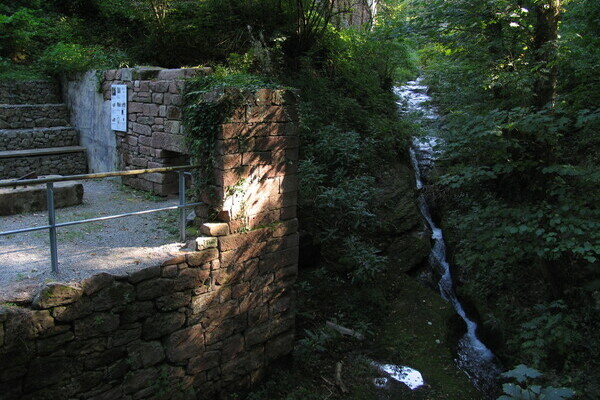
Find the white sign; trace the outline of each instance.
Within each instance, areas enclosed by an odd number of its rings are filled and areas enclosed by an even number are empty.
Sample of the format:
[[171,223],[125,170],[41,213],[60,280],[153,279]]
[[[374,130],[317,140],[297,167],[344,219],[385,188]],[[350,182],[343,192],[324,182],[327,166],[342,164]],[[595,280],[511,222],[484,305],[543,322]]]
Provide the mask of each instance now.
[[111,85],[111,129],[116,131],[120,131],[127,132],[127,86],[125,85],[113,84],[115,85]]

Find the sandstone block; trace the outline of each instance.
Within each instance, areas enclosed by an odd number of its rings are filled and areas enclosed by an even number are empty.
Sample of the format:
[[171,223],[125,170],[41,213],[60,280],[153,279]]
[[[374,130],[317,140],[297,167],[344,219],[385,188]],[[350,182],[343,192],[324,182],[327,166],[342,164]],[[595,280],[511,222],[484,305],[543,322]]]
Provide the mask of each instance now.
[[217,155],[221,155],[232,154],[240,152],[240,140],[236,138],[237,139],[217,140],[216,144],[215,151]]
[[179,269],[178,265],[176,264],[174,265],[167,265],[162,267],[161,277],[166,278],[173,278],[177,276]]
[[230,381],[236,379],[239,375],[244,375],[259,368],[264,365],[264,350],[262,347],[258,347],[242,356],[225,363],[222,366],[223,381]]
[[89,296],[111,285],[114,280],[114,276],[110,274],[106,273],[100,273],[84,280],[82,284],[85,294]]
[[108,347],[114,347],[123,346],[140,339],[142,334],[142,329],[141,324],[136,324],[132,325],[129,325],[130,329],[121,329],[114,332],[112,337],[109,338]]
[[111,285],[101,290],[92,297],[92,303],[95,311],[107,311],[105,310],[119,311],[124,308],[125,305],[133,301],[135,297],[135,293],[133,285],[122,282],[115,282]]
[[260,257],[259,273],[264,273],[273,272],[278,269],[292,265],[296,265],[298,262],[299,251],[299,247],[295,246],[284,250],[266,254]]
[[187,368],[187,374],[191,375],[195,375],[207,370],[215,368],[219,365],[220,357],[220,352],[216,351],[206,351],[201,355],[190,359]]
[[263,252],[266,247],[266,242],[258,242],[252,245],[247,245],[239,247],[233,250],[221,252],[220,260],[222,267],[229,267],[235,265],[240,265],[249,260],[257,257],[261,256]]
[[242,165],[268,165],[272,163],[272,155],[270,151],[256,151],[252,152],[246,152],[242,154]]
[[[133,393],[145,388],[148,382],[155,382],[158,378],[159,372],[155,367],[148,368],[130,372],[132,373],[127,374],[121,388],[125,393]],[[123,398],[122,396],[116,396],[112,399]],[[106,397],[107,400],[110,398]]]
[[157,341],[143,342],[145,341],[137,341],[127,346],[127,351],[131,366],[135,369],[142,368],[147,368],[159,363],[165,359],[165,355],[162,344]]
[[207,248],[207,249],[186,254],[186,260],[189,265],[193,267],[197,267],[210,262],[218,258],[220,254],[216,248]]
[[222,341],[236,333],[242,332],[247,326],[247,320],[244,315],[237,318],[231,318],[221,321],[217,322],[213,322],[213,324],[207,327],[205,334],[205,341],[206,345],[213,345],[218,342]]
[[246,135],[248,131],[247,124],[241,123],[229,123],[225,124],[222,124],[220,132],[218,134],[217,138],[221,140],[234,139],[242,137]]
[[74,303],[67,306],[57,307],[53,308],[52,313],[53,317],[58,321],[67,322],[82,318],[88,315],[93,311],[93,307],[91,299],[88,297],[83,297],[78,301]]
[[193,289],[203,285],[209,285],[210,271],[211,270],[205,269],[189,268],[191,269],[185,269],[181,271],[178,278],[174,281],[174,285],[173,289],[177,291],[182,291],[188,289]]
[[70,304],[80,299],[83,294],[83,289],[79,286],[56,283],[48,283],[37,293],[33,300],[32,304],[32,308],[43,309],[69,304]]
[[155,300],[157,308],[161,311],[168,311],[175,310],[182,307],[186,306],[190,303],[191,299],[191,295],[189,293],[177,292],[164,296],[160,297]]
[[276,319],[269,321],[263,325],[251,328],[246,332],[246,344],[250,347],[260,343],[264,343],[278,335],[293,328],[295,321],[295,316],[291,314],[290,315],[286,315]]
[[293,219],[281,223],[276,226],[273,231],[273,237],[280,237],[292,234],[297,232],[298,230],[298,221],[297,219]]
[[152,267],[146,268],[139,271],[134,272],[128,275],[128,281],[135,284],[148,279],[159,277],[161,272],[160,270],[160,266],[154,266]]
[[121,314],[121,322],[124,324],[129,324],[150,316],[156,313],[153,302],[151,301],[137,301],[127,306]]
[[228,251],[237,249],[246,246],[252,246],[259,242],[262,242],[268,239],[271,235],[268,229],[258,229],[249,232],[230,235],[219,237],[218,240],[219,250],[224,251]]
[[33,359],[29,366],[28,371],[23,384],[23,388],[25,392],[33,392],[42,388],[55,384],[56,382],[71,376],[75,373],[76,367],[69,358],[63,357],[40,357]]
[[162,266],[176,265],[179,264],[184,263],[186,260],[185,254],[181,254],[181,255],[176,256],[164,262],[163,262]]
[[203,223],[199,228],[200,232],[205,235],[210,236],[224,236],[229,235],[229,228],[228,224],[224,223]]
[[149,318],[144,322],[143,327],[142,336],[144,340],[156,339],[171,333],[182,327],[185,322],[185,314],[178,312],[172,312],[170,313],[159,313]]
[[221,348],[221,355],[223,361],[228,361],[234,358],[244,351],[245,345],[245,341],[243,335],[237,334],[224,340]]
[[96,313],[74,322],[74,333],[77,338],[89,338],[101,336],[104,334],[114,331],[119,327],[119,316],[111,313]]
[[214,304],[218,303],[215,293],[207,293],[196,296],[193,296],[191,302],[191,309],[193,314],[198,314],[206,310]]
[[88,371],[97,369],[103,367],[107,366],[113,363],[118,360],[125,358],[127,354],[125,348],[119,347],[115,348],[111,348],[106,350],[101,353],[90,355],[84,359],[84,369]]
[[226,154],[228,155],[223,155],[217,158],[215,162],[216,169],[227,170],[234,169],[238,168],[242,166],[242,154]]
[[218,239],[215,237],[199,237],[195,239],[196,243],[196,247],[198,251],[202,251],[203,250],[212,248],[216,248],[218,244]]
[[156,298],[161,296],[168,292],[172,291],[175,286],[175,281],[170,279],[159,278],[157,279],[153,279],[139,283],[136,287],[136,295],[137,299],[142,300],[148,300]]
[[248,108],[247,113],[247,119],[249,123],[272,122],[289,122],[297,119],[294,114],[292,109],[280,106],[254,106]]
[[294,345],[294,340],[295,336],[293,331],[285,333],[268,341],[265,347],[265,354],[268,361],[274,360],[279,358],[290,353],[293,349]]
[[204,348],[204,338],[202,326],[196,325],[191,327],[175,332],[169,336],[166,342],[166,354],[168,359],[172,362],[177,363],[181,363],[186,361],[195,355],[200,353]]

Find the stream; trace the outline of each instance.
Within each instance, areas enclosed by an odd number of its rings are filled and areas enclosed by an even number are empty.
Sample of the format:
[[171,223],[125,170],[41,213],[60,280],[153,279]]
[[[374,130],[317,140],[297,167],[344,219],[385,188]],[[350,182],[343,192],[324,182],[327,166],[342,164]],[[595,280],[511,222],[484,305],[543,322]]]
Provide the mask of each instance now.
[[[454,290],[454,286],[451,274],[451,267],[447,261],[446,246],[442,230],[434,222],[423,192],[419,196],[419,208],[431,231],[433,244],[429,259],[430,267],[441,276],[438,284],[441,296],[452,304],[456,312],[465,322],[467,331],[457,344],[457,352],[455,361],[459,368],[467,374],[475,387],[485,393],[491,393],[496,385],[496,379],[501,370],[500,362],[486,345],[479,340],[476,334],[477,324],[466,313]],[[424,132],[424,136],[414,138],[410,152],[412,165],[415,172],[417,190],[421,190],[424,186],[424,180],[433,166],[439,151],[437,147],[442,141],[436,135],[442,128],[442,122],[436,109],[430,103],[430,98],[427,94],[427,87],[421,84],[423,79],[419,78],[394,89],[399,98],[398,105],[401,113],[411,115]]]

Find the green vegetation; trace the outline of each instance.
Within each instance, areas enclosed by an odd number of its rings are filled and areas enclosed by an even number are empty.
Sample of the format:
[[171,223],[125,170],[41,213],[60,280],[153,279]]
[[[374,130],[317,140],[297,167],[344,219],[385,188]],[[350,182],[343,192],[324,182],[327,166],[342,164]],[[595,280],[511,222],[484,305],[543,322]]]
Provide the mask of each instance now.
[[[26,79],[129,64],[149,64],[171,67],[202,65],[213,67],[215,74],[190,81],[185,99],[189,147],[204,165],[202,176],[210,176],[218,124],[226,121],[234,97],[258,87],[300,88],[300,201],[298,213],[303,233],[321,253],[300,280],[300,333],[293,370],[283,372],[249,398],[326,398],[320,373],[342,359],[352,385],[350,398],[375,398],[370,385],[363,380],[371,374],[362,354],[351,354],[358,345],[323,328],[324,322],[334,318],[341,324],[376,338],[373,353],[379,345],[400,360],[410,359],[416,367],[436,366],[431,375],[435,393],[405,394],[441,398],[474,398],[460,392],[462,381],[454,376],[445,351],[437,361],[437,348],[415,346],[425,331],[380,322],[395,310],[413,307],[422,289],[400,275],[390,280],[392,262],[383,253],[391,233],[408,232],[414,226],[409,204],[383,204],[390,182],[407,190],[382,171],[404,160],[414,127],[398,119],[391,86],[418,74],[418,61],[445,120],[443,156],[439,161],[431,191],[441,208],[438,213],[452,249],[453,264],[460,266],[459,294],[479,311],[485,332],[507,367],[525,363],[545,375],[505,386],[505,397],[548,398],[553,387],[573,387],[584,399],[600,397],[600,322],[597,317],[600,304],[600,158],[596,149],[600,144],[600,75],[600,7],[594,0],[489,0],[485,1],[381,0],[378,16],[362,25],[346,26],[347,16],[331,2],[312,0],[203,0],[76,0],[8,0],[0,4],[0,79]],[[395,319],[423,328],[410,315],[394,312]],[[300,382],[286,394],[277,391],[281,384]],[[448,310],[444,310],[435,322],[436,327],[445,325]],[[403,237],[403,248],[424,250]],[[566,390],[554,394],[568,398]]]
[[503,389],[504,395],[497,400],[511,400],[515,399],[530,400],[540,399],[557,400],[569,399],[575,396],[575,392],[569,389],[564,388],[544,387],[540,385],[534,385],[533,382],[537,379],[543,377],[543,374],[536,370],[521,364],[516,367],[512,370],[502,374],[503,377],[516,380],[519,384],[509,383],[503,384]]
[[427,81],[445,117],[443,156],[435,189],[439,204],[444,204],[443,223],[454,250],[454,262],[462,268],[460,294],[475,304],[482,316],[485,327],[496,339],[496,350],[508,366],[523,363],[545,372],[548,385],[573,387],[585,398],[597,398],[600,394],[598,370],[599,337],[597,292],[600,279],[600,208],[596,200],[600,195],[600,163],[596,151],[600,113],[598,97],[599,81],[591,72],[600,61],[598,50],[598,3],[591,1],[535,1],[467,2],[411,1],[413,27],[422,46],[421,56]]
[[[233,106],[239,97],[243,97],[245,92],[260,88],[275,87],[277,86],[258,76],[248,73],[248,63],[240,63],[237,56],[231,56],[233,67],[217,67],[213,74],[189,80],[184,98],[184,125],[186,129],[186,143],[192,155],[191,164],[200,165],[200,169],[194,171],[196,185],[195,190],[205,188],[213,182],[208,178],[213,176],[217,138],[221,128],[221,124],[225,123],[233,110]],[[245,139],[242,135],[236,138],[242,146]],[[209,189],[207,193],[213,193]]]

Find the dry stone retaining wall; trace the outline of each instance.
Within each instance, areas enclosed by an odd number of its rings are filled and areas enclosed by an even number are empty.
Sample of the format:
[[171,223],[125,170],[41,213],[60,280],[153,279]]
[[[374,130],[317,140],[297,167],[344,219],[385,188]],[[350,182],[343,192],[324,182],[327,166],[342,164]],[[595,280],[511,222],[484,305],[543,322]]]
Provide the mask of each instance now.
[[87,171],[87,166],[86,153],[81,151],[67,153],[42,155],[36,156],[33,153],[26,157],[5,157],[0,153],[0,177],[7,178],[16,178],[21,177],[33,171],[40,175],[47,175],[51,174],[60,175],[75,175]]
[[45,127],[64,126],[69,125],[69,120],[67,107],[63,104],[22,104],[20,105],[0,105],[0,129],[25,129],[39,127]]
[[[0,308],[0,391],[3,399],[107,399],[210,399],[257,382],[272,361],[290,352],[293,346],[295,313],[293,285],[297,275],[298,247],[298,221],[295,217],[297,186],[295,163],[298,151],[293,96],[290,92],[265,90],[253,93],[252,106],[240,103],[238,121],[223,125],[217,149],[217,167],[214,172],[215,183],[205,195],[211,204],[196,211],[207,219],[199,222],[203,236],[196,240],[197,251],[178,256],[160,265],[121,276],[102,274],[91,277],[78,285],[48,284],[40,290],[29,306]],[[207,223],[210,211],[216,211],[217,219]]]
[[0,104],[41,104],[60,103],[60,93],[58,84],[53,81],[24,81],[20,82],[8,81],[0,81]]
[[74,146],[78,145],[78,135],[74,128],[61,126],[52,128],[40,128],[16,130],[0,130],[0,151],[4,151],[26,149],[49,148],[53,147]]

